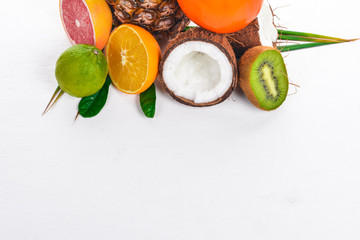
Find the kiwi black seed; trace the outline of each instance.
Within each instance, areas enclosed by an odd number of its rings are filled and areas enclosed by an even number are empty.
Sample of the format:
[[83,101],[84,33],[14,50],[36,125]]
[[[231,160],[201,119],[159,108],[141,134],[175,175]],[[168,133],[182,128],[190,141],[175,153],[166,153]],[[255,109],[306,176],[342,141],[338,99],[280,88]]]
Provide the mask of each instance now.
[[281,53],[275,48],[263,46],[257,46],[245,52],[245,53],[241,58],[239,62],[239,80],[240,86],[249,100],[257,107],[263,110],[269,111],[274,110],[281,106],[287,97],[289,84],[286,67]]

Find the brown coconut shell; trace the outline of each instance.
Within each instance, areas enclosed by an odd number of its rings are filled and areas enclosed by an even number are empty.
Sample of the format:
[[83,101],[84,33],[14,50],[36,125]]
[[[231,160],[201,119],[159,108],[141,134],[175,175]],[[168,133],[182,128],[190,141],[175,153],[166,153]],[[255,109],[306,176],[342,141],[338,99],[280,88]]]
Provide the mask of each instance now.
[[251,22],[248,26],[241,30],[233,33],[227,34],[225,34],[229,40],[229,41],[233,48],[236,56],[239,59],[247,50],[252,48],[256,46],[260,46],[262,45],[260,40],[259,31],[260,29],[257,17],[253,22]]
[[[246,51],[254,47],[262,45],[260,39],[259,33],[260,27],[259,22],[257,17],[256,19],[252,21],[249,25],[241,30],[234,33],[226,34],[233,48],[237,58],[239,59]],[[275,16],[272,9],[270,5],[269,6],[273,16],[273,19],[272,24],[276,27],[274,20],[274,16]],[[277,42],[273,43],[273,47],[277,46]]]
[[239,71],[239,84],[246,96],[252,104],[259,108],[260,109],[265,110],[267,110],[260,107],[260,104],[255,95],[251,87],[250,82],[250,78],[252,66],[257,58],[259,57],[259,55],[268,50],[274,50],[278,51],[278,50],[272,47],[264,46],[257,46],[245,52],[239,61],[238,65]]
[[[238,77],[237,62],[235,54],[231,45],[227,39],[225,35],[213,33],[203,29],[199,28],[193,28],[189,30],[178,35],[178,37],[170,41],[162,57],[159,68],[159,80],[162,86],[169,95],[179,102],[186,105],[196,107],[206,107],[215,105],[220,103],[224,101],[229,98],[232,93],[237,85]],[[164,80],[163,75],[163,68],[166,61],[172,51],[177,47],[188,41],[201,41],[215,45],[218,48],[224,53],[229,60],[232,67],[233,73],[233,77],[231,85],[224,95],[214,101],[206,103],[196,103],[191,100],[178,96],[168,88]]]

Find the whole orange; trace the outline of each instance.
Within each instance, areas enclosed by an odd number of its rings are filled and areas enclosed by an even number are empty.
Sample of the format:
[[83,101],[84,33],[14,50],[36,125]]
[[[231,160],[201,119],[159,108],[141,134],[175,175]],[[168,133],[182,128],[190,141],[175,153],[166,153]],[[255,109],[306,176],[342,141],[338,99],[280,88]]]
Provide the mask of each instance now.
[[244,28],[256,18],[260,11],[263,1],[264,0],[195,0],[178,0],[179,5],[188,18],[203,28],[216,33],[230,33],[238,31]]

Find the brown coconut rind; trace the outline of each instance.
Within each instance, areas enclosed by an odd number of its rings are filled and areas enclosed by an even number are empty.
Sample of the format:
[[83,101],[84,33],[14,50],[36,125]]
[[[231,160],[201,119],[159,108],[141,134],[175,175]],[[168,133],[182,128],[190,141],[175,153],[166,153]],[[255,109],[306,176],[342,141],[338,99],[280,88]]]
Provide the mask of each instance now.
[[245,52],[239,61],[238,65],[239,71],[239,84],[241,88],[250,102],[258,108],[262,110],[267,110],[260,107],[260,104],[255,95],[251,87],[250,81],[251,77],[250,77],[252,66],[255,61],[259,56],[261,54],[265,51],[270,50],[274,50],[279,51],[276,49],[271,47],[265,46],[257,46]]
[[[238,76],[237,63],[235,54],[230,44],[225,35],[213,33],[203,29],[199,28],[193,28],[189,30],[178,35],[178,37],[170,42],[163,54],[160,64],[159,69],[159,80],[162,86],[169,94],[172,97],[177,101],[181,103],[189,106],[198,107],[206,107],[215,105],[220,103],[224,101],[229,98],[232,93],[237,86]],[[224,53],[229,60],[232,67],[233,73],[233,77],[232,84],[223,96],[214,101],[206,103],[196,103],[191,100],[175,95],[167,86],[164,80],[163,75],[163,70],[164,64],[171,52],[177,47],[184,43],[190,41],[201,41],[215,45],[218,48]]]
[[239,59],[247,50],[257,46],[261,46],[262,45],[260,40],[259,31],[260,29],[257,17],[253,22],[243,29],[234,33],[226,34],[225,34],[234,50],[236,57]]
[[[239,31],[234,33],[226,34],[233,48],[237,58],[238,59],[248,50],[254,47],[262,45],[260,39],[259,33],[260,29],[258,18],[256,18],[256,19],[243,29]],[[273,20],[272,24],[276,27],[275,23],[274,22],[274,16],[275,16],[271,7],[272,6],[269,6],[273,16]],[[272,47],[276,48],[277,44],[278,43],[274,42]]]

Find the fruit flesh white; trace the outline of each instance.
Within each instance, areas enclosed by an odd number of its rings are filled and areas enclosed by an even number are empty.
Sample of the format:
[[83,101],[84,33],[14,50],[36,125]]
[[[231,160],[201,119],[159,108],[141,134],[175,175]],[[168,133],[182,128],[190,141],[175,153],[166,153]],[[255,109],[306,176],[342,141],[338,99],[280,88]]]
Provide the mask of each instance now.
[[191,100],[196,104],[207,103],[217,100],[225,94],[231,86],[233,78],[233,69],[227,57],[219,48],[212,44],[200,41],[188,41],[175,48],[169,55],[164,65],[163,76],[164,81],[167,86],[175,95]]
[[278,35],[277,29],[275,25],[274,24],[274,16],[268,1],[264,0],[261,10],[257,18],[258,18],[259,26],[259,33],[260,41],[263,46],[267,46],[271,47],[275,46],[273,44],[277,41]]

